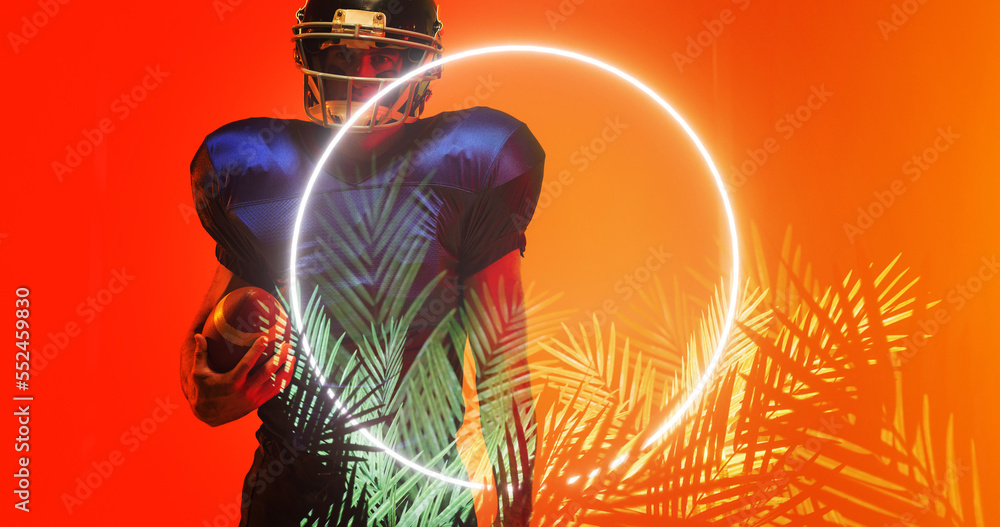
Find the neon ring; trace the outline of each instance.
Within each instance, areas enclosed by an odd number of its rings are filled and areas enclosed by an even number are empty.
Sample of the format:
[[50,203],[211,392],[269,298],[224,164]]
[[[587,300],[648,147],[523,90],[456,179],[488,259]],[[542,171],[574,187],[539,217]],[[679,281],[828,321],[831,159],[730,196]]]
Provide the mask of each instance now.
[[[327,147],[317,163],[304,192],[295,221],[291,245],[290,301],[296,328],[301,332],[303,324],[295,270],[301,226],[312,190],[321,172],[337,145],[352,126],[383,97],[411,79],[431,69],[470,57],[498,53],[516,52],[539,53],[573,59],[598,67],[632,84],[660,105],[682,128],[697,148],[713,176],[726,212],[730,231],[732,259],[730,299],[721,337],[710,361],[697,384],[689,393],[686,399],[654,433],[642,445],[643,449],[656,442],[678,424],[710,381],[723,355],[736,315],[740,266],[738,234],[733,210],[721,176],[713,160],[701,140],[678,112],[654,91],[633,77],[615,67],[593,58],[569,51],[532,45],[505,45],[475,49],[444,57],[411,71],[382,89],[349,118]],[[360,428],[361,434],[378,448],[405,466],[435,479],[472,489],[486,489],[485,485],[461,480],[434,471],[415,463],[396,452],[375,438],[366,429]],[[315,358],[310,352],[308,342],[304,338],[302,343],[309,362],[318,378],[324,379]],[[346,415],[346,410],[333,391],[328,388],[327,392],[340,412]],[[627,459],[623,456],[612,462],[611,468],[621,465]],[[357,421],[349,417],[351,425],[358,425]],[[570,483],[577,480],[579,476],[569,478]]]

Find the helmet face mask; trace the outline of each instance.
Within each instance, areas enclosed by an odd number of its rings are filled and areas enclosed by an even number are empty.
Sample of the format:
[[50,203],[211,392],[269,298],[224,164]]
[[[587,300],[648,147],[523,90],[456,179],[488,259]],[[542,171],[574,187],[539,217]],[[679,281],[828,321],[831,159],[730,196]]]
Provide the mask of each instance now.
[[[293,27],[296,64],[304,75],[304,106],[309,119],[330,128],[339,128],[377,93],[409,71],[440,58],[442,50],[439,34],[442,25],[437,19],[437,8],[431,0],[381,2],[377,0],[310,0],[297,14],[298,23]],[[409,80],[392,92],[385,95],[351,126],[350,132],[366,132],[394,128],[418,118],[430,93],[429,82],[440,78],[440,70],[435,68]]]

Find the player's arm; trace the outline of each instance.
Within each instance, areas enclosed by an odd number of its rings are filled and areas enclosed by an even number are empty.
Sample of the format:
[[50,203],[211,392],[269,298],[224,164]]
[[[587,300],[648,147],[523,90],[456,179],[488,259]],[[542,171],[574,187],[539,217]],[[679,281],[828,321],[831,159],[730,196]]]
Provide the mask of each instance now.
[[[288,354],[289,346],[283,346],[280,352],[275,355],[275,359],[255,369],[251,368],[269,345],[263,337],[257,340],[233,370],[221,374],[210,370],[207,361],[207,343],[200,333],[208,316],[223,297],[233,290],[251,285],[234,274],[223,265],[219,265],[202,305],[198,308],[195,318],[182,343],[180,357],[180,379],[182,389],[195,416],[200,420],[214,427],[236,420],[252,411],[281,391],[282,380],[290,383],[295,357]],[[270,378],[278,371],[275,380]]]
[[[526,525],[531,512],[534,457],[535,416],[525,343],[526,335],[526,320],[520,271],[521,257],[518,250],[514,250],[482,270],[463,280],[463,309],[471,348],[476,361],[477,376],[476,381],[480,407],[480,418],[484,437],[500,438],[500,444],[505,445],[505,435],[509,434],[515,445],[516,459],[497,459],[498,453],[492,449],[489,453],[496,482],[498,463],[504,463],[509,486],[517,482],[515,489],[498,488],[497,496],[503,516],[503,525]],[[525,443],[520,445],[518,428],[524,431]],[[519,416],[520,427],[513,414],[515,407]],[[507,458],[506,447],[502,447],[502,458]],[[522,448],[527,452],[527,457],[521,454]]]

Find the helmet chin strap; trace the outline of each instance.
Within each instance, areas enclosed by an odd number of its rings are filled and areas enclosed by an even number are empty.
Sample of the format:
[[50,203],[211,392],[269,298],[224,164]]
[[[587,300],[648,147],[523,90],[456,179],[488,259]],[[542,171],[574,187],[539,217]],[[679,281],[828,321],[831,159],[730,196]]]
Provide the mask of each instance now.
[[[390,125],[402,122],[411,122],[417,119],[406,116],[407,102],[410,98],[407,94],[416,88],[412,84],[401,90],[395,101],[390,105],[382,105],[386,97],[366,111],[355,123],[348,132],[355,133],[364,133],[372,130],[373,122],[375,127]],[[340,100],[325,100],[325,121],[332,127],[340,127],[349,120],[348,112],[349,106],[353,116],[364,103],[359,101]],[[308,112],[320,122],[324,121],[324,105],[316,103],[308,106]],[[314,77],[310,76],[307,81],[313,93],[314,102],[323,99],[319,96],[321,92]]]

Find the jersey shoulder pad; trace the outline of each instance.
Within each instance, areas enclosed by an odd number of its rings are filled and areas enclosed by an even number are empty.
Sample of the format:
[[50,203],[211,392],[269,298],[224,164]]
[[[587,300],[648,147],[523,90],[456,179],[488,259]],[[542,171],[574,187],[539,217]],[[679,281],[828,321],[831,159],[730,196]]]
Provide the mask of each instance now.
[[443,145],[441,159],[459,179],[450,183],[475,192],[501,185],[526,172],[544,160],[544,151],[525,123],[502,111],[486,107],[474,107],[469,109],[440,114],[441,126],[447,127],[447,133],[433,132],[441,138],[434,142]]
[[289,134],[293,132],[294,120],[271,118],[249,118],[226,124],[207,135],[191,165],[192,176],[197,180],[211,177],[212,183],[221,187],[229,195],[227,201],[239,202],[259,199],[263,196],[274,194],[274,185],[297,174],[301,159]]

